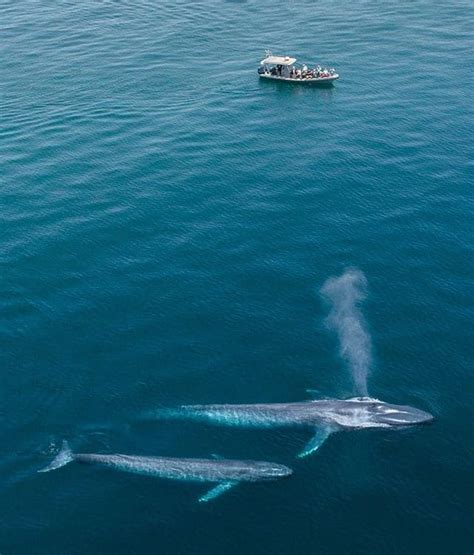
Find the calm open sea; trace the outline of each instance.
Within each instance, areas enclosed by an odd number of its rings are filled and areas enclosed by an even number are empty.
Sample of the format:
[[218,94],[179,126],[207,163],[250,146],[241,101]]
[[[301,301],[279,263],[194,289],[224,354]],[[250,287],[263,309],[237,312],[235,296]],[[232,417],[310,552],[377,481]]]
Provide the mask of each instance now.
[[[0,284],[0,550],[1,554],[391,554],[395,555],[470,554],[473,549],[473,348],[472,64],[472,2],[370,1],[169,0],[0,1]],[[294,401],[308,398],[307,388],[317,389],[321,396],[350,397],[354,392],[350,361],[341,358],[337,335],[325,322],[329,309],[318,292],[329,277],[342,274],[347,267],[357,267],[368,281],[368,298],[361,308],[372,342],[372,357],[363,358],[371,396],[433,412],[435,424],[400,431],[366,430],[335,434],[310,458],[294,460],[311,434],[303,430],[252,430],[211,427],[188,422],[151,422],[140,419],[148,410],[185,403]],[[147,455],[247,458],[280,462],[294,468],[294,476],[280,482],[239,486],[206,506],[196,502],[207,486],[167,481],[74,464],[44,475],[35,472],[50,461],[63,438],[83,452],[117,452]],[[337,68],[341,78],[332,90],[257,81],[256,68],[266,49]]]

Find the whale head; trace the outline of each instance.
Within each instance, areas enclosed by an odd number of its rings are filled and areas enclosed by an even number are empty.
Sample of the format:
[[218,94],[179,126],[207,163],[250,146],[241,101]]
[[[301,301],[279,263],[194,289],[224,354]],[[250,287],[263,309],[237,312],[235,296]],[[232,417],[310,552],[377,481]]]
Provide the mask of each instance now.
[[269,479],[275,479],[289,476],[293,474],[293,470],[285,465],[274,463],[260,463],[262,475]]
[[292,475],[294,471],[290,468],[284,465],[279,465],[277,466],[275,465],[272,470],[272,474],[273,476],[282,477],[287,477]]
[[434,418],[431,414],[422,410],[408,406],[385,403],[374,399],[364,399],[363,402],[367,404],[372,421],[387,426],[405,426],[416,425],[431,422]]

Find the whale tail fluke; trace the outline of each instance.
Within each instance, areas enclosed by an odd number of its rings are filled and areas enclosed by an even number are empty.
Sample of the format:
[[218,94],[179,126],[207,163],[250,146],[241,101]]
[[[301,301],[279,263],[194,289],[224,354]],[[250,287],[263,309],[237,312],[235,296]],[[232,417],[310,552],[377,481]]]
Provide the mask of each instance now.
[[68,441],[63,440],[61,447],[55,458],[53,460],[49,465],[37,471],[40,472],[48,472],[59,468],[65,465],[74,460],[74,455],[67,442]]

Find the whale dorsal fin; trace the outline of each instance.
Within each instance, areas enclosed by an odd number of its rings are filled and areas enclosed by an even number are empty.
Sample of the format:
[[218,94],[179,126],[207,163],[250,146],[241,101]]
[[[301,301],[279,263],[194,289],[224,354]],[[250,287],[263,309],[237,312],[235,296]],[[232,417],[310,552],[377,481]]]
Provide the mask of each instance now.
[[229,481],[227,482],[223,482],[216,486],[212,488],[204,495],[199,498],[199,502],[207,502],[214,499],[218,497],[239,483],[235,481]]
[[311,454],[317,450],[326,440],[332,432],[331,428],[327,427],[317,429],[314,435],[310,440],[305,446],[302,452],[298,454],[298,458],[303,458]]

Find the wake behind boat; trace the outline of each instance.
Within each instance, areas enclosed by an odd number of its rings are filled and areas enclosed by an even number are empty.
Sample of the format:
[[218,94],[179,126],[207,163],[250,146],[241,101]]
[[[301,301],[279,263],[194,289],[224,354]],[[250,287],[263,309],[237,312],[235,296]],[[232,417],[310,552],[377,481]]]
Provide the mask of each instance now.
[[340,77],[333,68],[328,69],[318,65],[313,68],[309,68],[304,64],[300,66],[296,64],[297,59],[289,56],[275,56],[267,49],[266,56],[260,63],[258,70],[258,74],[260,78],[277,80],[281,81],[297,83],[318,84],[331,84]]

